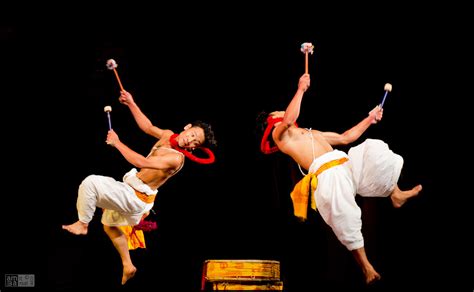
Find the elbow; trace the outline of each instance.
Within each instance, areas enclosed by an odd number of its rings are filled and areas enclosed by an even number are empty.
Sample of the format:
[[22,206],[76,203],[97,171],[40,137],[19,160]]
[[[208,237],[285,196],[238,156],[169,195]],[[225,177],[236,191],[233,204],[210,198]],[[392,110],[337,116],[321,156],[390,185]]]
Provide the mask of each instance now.
[[348,145],[355,141],[358,138],[354,136],[349,134],[344,134],[342,135],[341,135],[339,143],[341,145]]
[[348,145],[353,141],[351,141],[348,139],[343,138],[341,139],[340,139],[338,144],[344,146]]
[[339,145],[345,146],[350,144],[351,143],[347,140],[343,139],[340,141],[339,140]]
[[141,157],[139,158],[138,158],[133,161],[132,160],[132,164],[136,167],[142,169],[140,168],[144,168],[148,167],[148,163],[146,162],[148,162],[145,158]]

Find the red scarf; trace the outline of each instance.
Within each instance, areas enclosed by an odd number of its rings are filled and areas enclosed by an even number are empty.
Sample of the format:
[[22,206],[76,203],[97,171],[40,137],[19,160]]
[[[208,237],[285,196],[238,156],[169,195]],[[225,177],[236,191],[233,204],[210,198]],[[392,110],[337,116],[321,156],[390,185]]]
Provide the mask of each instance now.
[[203,150],[208,156],[208,158],[199,158],[195,156],[191,153],[185,149],[179,146],[177,140],[176,142],[176,137],[180,135],[174,134],[170,137],[170,141],[172,148],[182,153],[188,158],[195,162],[202,164],[209,164],[214,163],[215,159],[215,157],[213,153],[209,148],[203,147],[199,147],[199,149]]
[[[271,154],[278,151],[279,150],[277,146],[270,147],[270,143],[268,140],[268,138],[274,126],[277,122],[281,122],[283,119],[283,117],[274,118],[270,115],[267,119],[267,126],[265,130],[262,138],[260,147],[261,151],[265,154]],[[297,126],[296,122],[295,125]]]

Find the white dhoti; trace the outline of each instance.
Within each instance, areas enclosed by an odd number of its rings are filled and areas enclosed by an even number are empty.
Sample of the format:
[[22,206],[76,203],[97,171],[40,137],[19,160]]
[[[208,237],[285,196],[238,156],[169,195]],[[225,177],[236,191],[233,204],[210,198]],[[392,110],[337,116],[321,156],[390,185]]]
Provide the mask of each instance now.
[[365,245],[361,231],[362,226],[361,211],[355,200],[355,195],[375,197],[388,197],[397,183],[403,164],[403,158],[389,149],[387,144],[380,140],[368,139],[361,144],[350,149],[348,154],[338,150],[327,153],[315,159],[310,167],[309,172],[314,173],[325,163],[345,157],[349,157],[349,162],[329,168],[318,175],[318,184],[314,194],[317,208],[325,222],[330,226],[340,242],[350,250],[358,249]]
[[[364,246],[364,242],[361,230],[362,225],[361,216],[361,211],[355,200],[356,188],[352,176],[349,162],[329,168],[318,175],[318,184],[314,194],[317,209],[323,219],[331,228],[340,242],[350,250],[356,249]],[[345,157],[348,157],[346,153],[338,150],[334,150],[319,157],[314,160],[310,167],[309,172],[314,173],[325,163]]]
[[132,168],[123,178],[123,182],[117,181],[113,178],[105,176],[95,175],[90,175],[83,180],[79,187],[77,203],[78,216],[81,222],[88,223],[92,220],[97,207],[104,209],[101,220],[104,225],[111,226],[125,226],[129,225],[133,226],[139,223],[144,213],[148,212],[153,207],[153,203],[145,203],[137,197],[135,190],[143,193],[147,195],[156,195],[157,190],[153,190],[136,176],[137,170]]
[[386,197],[390,195],[398,182],[403,164],[403,158],[389,149],[388,145],[384,141],[373,139],[366,139],[363,143],[351,148],[348,152],[354,180],[356,184],[356,193],[365,197]]

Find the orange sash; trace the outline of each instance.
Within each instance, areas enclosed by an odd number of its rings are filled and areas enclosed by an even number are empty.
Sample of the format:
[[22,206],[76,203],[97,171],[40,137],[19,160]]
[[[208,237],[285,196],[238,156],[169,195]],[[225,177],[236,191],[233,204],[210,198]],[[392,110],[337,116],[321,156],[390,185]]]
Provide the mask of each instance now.
[[118,226],[126,236],[128,241],[128,246],[129,250],[133,250],[139,248],[146,248],[144,234],[143,230],[136,229],[131,226]]
[[140,192],[136,190],[135,189],[135,193],[140,200],[144,202],[150,204],[148,203],[153,203],[155,199],[156,195],[148,195],[144,193]]

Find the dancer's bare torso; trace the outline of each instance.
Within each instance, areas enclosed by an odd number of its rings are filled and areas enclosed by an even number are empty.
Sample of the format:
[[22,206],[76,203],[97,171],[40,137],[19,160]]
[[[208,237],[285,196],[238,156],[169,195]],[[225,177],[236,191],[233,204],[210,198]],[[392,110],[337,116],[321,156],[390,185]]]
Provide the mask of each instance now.
[[137,174],[137,177],[145,183],[152,189],[157,189],[166,182],[169,178],[175,174],[180,170],[184,163],[184,155],[180,152],[172,148],[170,143],[168,139],[162,138],[154,145],[146,159],[168,161],[172,161],[167,166],[160,169],[148,168],[141,168]]
[[324,154],[333,150],[332,146],[328,142],[324,137],[320,131],[301,128],[292,125],[282,136],[279,141],[275,141],[279,149],[284,153],[290,156],[302,167],[307,170],[309,169],[314,159]]

